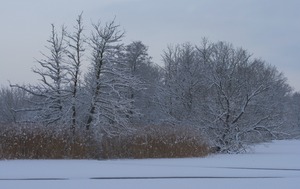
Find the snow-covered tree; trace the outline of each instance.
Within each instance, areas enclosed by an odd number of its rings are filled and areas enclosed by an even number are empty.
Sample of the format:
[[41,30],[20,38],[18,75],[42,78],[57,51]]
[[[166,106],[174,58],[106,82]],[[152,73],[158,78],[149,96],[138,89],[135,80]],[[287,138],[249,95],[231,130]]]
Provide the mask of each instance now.
[[208,80],[207,86],[205,90],[208,92],[201,104],[201,123],[204,125],[207,132],[211,137],[216,145],[224,152],[236,152],[240,150],[247,144],[264,140],[268,136],[273,139],[280,131],[279,127],[282,127],[283,105],[285,96],[287,95],[290,89],[286,82],[286,78],[273,67],[258,59],[252,59],[249,53],[242,49],[234,49],[231,44],[220,42],[212,45],[210,57],[205,68]]
[[179,124],[191,124],[196,121],[195,119],[197,116],[197,105],[199,102],[199,93],[201,90],[203,74],[202,65],[199,59],[198,53],[193,45],[189,43],[184,44],[176,46],[175,48],[169,47],[167,51],[164,52],[163,58],[165,65],[165,71],[164,84],[162,87],[162,93],[164,97],[161,100],[164,105],[162,106],[165,110],[165,112],[169,121]]
[[[131,110],[131,124],[141,124],[145,125],[150,124],[157,121],[157,113],[158,115],[157,108],[158,108],[154,102],[156,88],[160,79],[159,67],[152,62],[150,57],[148,53],[148,47],[140,41],[134,41],[125,47],[125,60],[133,77],[139,80],[139,87],[135,89],[129,89],[129,97],[132,101],[132,106],[133,110]],[[134,116],[134,112],[139,112],[138,117]]]
[[27,101],[29,98],[25,91],[21,90],[22,89],[14,88],[2,87],[0,90],[0,123],[17,123],[22,121],[27,120],[26,115],[26,113],[17,111],[18,109],[22,109],[28,107],[28,103]]
[[75,31],[72,33],[68,33],[66,34],[67,38],[67,45],[68,43],[67,54],[68,59],[67,61],[68,65],[67,69],[68,73],[70,76],[70,84],[71,108],[71,129],[74,135],[77,124],[79,120],[78,119],[78,110],[80,107],[81,103],[79,97],[78,91],[80,90],[80,81],[81,69],[83,62],[83,58],[85,49],[84,44],[85,46],[85,38],[83,34],[84,30],[83,24],[82,21],[82,12],[78,17],[76,21],[76,25],[74,27]]
[[128,89],[134,89],[137,81],[131,73],[126,63],[124,56],[124,46],[120,43],[123,36],[124,32],[120,30],[118,25],[115,24],[115,20],[107,23],[103,26],[99,23],[93,25],[94,30],[89,43],[92,50],[91,65],[90,70],[87,76],[87,87],[90,92],[90,104],[88,110],[86,125],[86,129],[89,130],[92,124],[100,128],[101,132],[104,132],[108,134],[114,134],[123,130],[128,130],[128,116],[130,116],[132,108],[132,100],[128,95]]
[[22,89],[32,95],[31,103],[32,101],[33,106],[28,109],[23,109],[23,110],[36,112],[37,117],[34,117],[35,121],[43,122],[47,124],[59,123],[63,124],[65,116],[67,109],[64,109],[64,103],[68,95],[65,89],[65,86],[67,82],[67,71],[65,61],[66,49],[66,45],[64,40],[65,34],[65,27],[63,26],[60,33],[57,33],[54,25],[52,24],[51,36],[47,41],[49,45],[47,48],[50,52],[48,54],[42,53],[45,59],[37,60],[39,67],[36,66],[33,70],[34,73],[40,76],[40,82],[36,85],[29,85],[25,86],[17,85],[11,85],[12,87],[16,87]]

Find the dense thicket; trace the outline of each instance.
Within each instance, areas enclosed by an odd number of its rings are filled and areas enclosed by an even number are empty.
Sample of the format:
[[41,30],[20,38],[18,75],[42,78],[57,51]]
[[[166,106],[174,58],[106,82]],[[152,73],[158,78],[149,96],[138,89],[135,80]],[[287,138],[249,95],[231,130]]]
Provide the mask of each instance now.
[[[148,48],[140,41],[134,41],[127,45],[123,44],[124,33],[114,21],[103,23],[92,24],[92,31],[85,31],[82,18],[80,14],[72,31],[68,31],[64,26],[58,32],[53,24],[51,34],[48,40],[47,51],[43,53],[44,58],[37,61],[37,65],[32,71],[41,77],[37,85],[23,85],[13,84],[10,89],[3,87],[0,92],[0,119],[2,131],[11,125],[20,125],[20,129],[27,125],[38,125],[45,130],[43,134],[37,128],[37,136],[48,133],[61,133],[56,135],[64,138],[64,146],[73,146],[79,136],[88,144],[93,141],[103,147],[96,148],[99,152],[104,150],[104,140],[119,147],[124,143],[123,147],[130,151],[127,142],[137,140],[149,147],[154,145],[148,138],[160,136],[159,131],[171,133],[161,135],[159,145],[166,143],[176,143],[183,140],[178,131],[178,127],[182,131],[186,128],[189,132],[184,137],[189,138],[195,133],[202,136],[199,142],[200,146],[204,143],[219,151],[229,153],[243,151],[249,144],[281,137],[294,137],[298,135],[300,124],[300,102],[298,93],[293,93],[284,76],[274,67],[255,57],[242,48],[235,48],[232,44],[224,42],[212,43],[205,39],[198,45],[190,43],[180,44],[166,49],[162,55],[164,66],[160,67],[153,63],[148,53]],[[159,133],[151,132],[142,135],[139,129],[153,127]],[[187,148],[188,144],[184,144],[179,148]],[[171,145],[165,149],[174,150]],[[152,153],[152,157],[161,157]],[[189,144],[195,144],[192,139]],[[50,138],[53,134],[45,135]]]

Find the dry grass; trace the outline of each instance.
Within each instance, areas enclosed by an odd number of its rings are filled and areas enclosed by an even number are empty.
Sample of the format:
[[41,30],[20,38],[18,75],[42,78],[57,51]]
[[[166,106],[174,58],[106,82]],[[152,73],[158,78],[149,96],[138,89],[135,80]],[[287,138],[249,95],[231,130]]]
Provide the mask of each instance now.
[[0,159],[98,159],[143,158],[167,158],[190,157],[200,157],[205,156],[209,153],[209,149],[203,142],[202,137],[191,130],[184,128],[178,128],[155,126],[138,128],[135,132],[128,135],[124,135],[112,137],[104,136],[98,140],[89,133],[83,131],[74,136],[69,134],[69,130],[60,129],[58,132],[56,128],[38,127],[31,125],[17,125],[6,126],[0,125]]
[[107,159],[114,158],[135,158],[139,159],[150,158],[169,158],[192,157],[202,157],[208,155],[210,151],[207,145],[203,142],[203,138],[195,132],[186,128],[173,128],[169,126],[153,126],[151,127],[147,127],[139,128],[134,134],[127,136],[116,137],[108,138],[103,139],[102,144],[102,157]]
[[99,144],[95,143],[86,133],[74,136],[69,134],[69,130],[59,130],[59,132],[53,128],[49,128],[45,127],[40,128],[33,125],[19,125],[17,126],[13,125],[9,127],[1,126],[0,151],[0,159],[94,159],[99,157]]

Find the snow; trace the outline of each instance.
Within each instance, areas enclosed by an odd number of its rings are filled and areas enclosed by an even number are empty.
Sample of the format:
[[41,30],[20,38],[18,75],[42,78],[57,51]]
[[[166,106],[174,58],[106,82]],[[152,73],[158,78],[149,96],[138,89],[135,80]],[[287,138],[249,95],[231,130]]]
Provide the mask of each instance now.
[[288,189],[299,188],[300,184],[300,140],[284,140],[255,146],[251,152],[244,154],[213,155],[205,158],[163,159],[127,160],[107,160],[103,161],[91,160],[4,160],[0,161],[0,189],[64,189],[94,189],[98,188],[109,189],[181,189],[185,188],[192,189],[206,188],[215,189],[229,189],[239,188],[248,189],[259,188],[270,189],[283,188]]

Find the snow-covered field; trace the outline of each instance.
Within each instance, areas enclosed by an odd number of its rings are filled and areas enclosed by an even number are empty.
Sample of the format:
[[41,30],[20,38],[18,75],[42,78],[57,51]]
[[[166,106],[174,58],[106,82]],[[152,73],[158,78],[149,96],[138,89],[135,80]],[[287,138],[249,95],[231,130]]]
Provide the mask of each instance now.
[[109,160],[105,161],[89,160],[4,160],[0,161],[0,189],[97,189],[185,189],[197,189],[201,188],[214,189],[231,189],[235,188],[244,189],[254,189],[258,188],[271,189],[300,189],[300,140],[292,140],[290,141],[277,141],[267,144],[256,146],[251,153],[235,155],[215,155],[204,158],[172,159],[132,160]]

